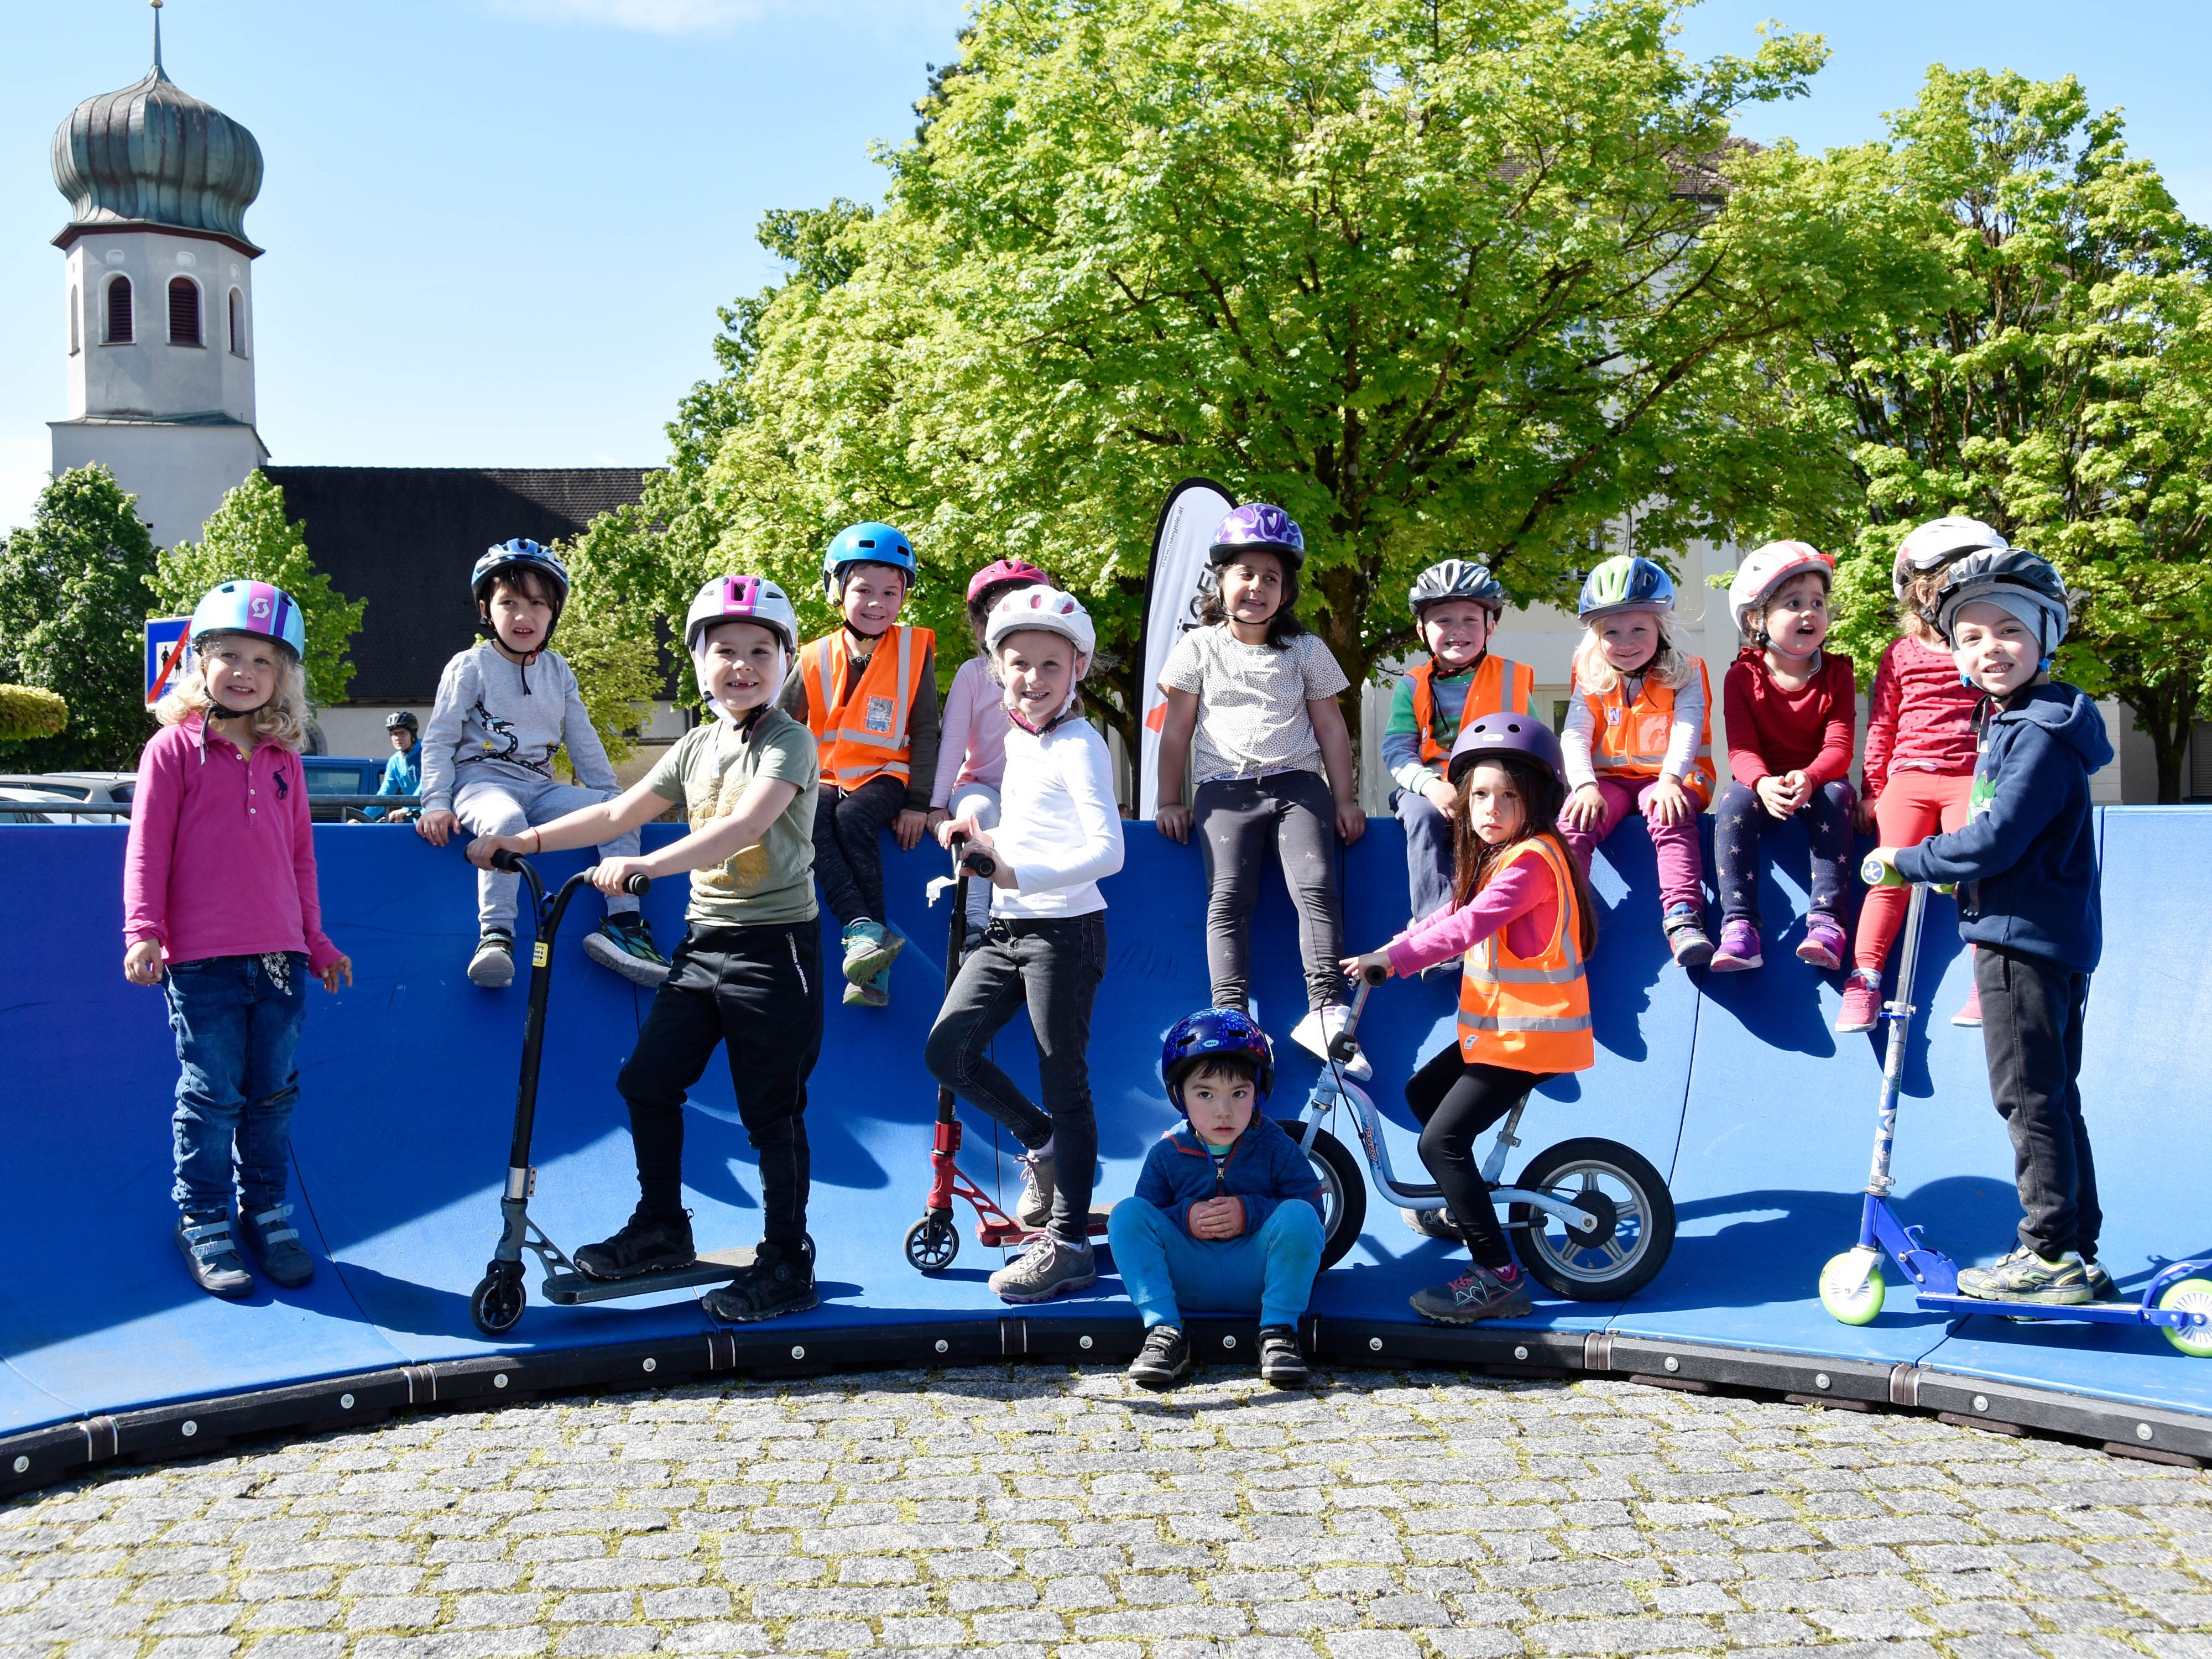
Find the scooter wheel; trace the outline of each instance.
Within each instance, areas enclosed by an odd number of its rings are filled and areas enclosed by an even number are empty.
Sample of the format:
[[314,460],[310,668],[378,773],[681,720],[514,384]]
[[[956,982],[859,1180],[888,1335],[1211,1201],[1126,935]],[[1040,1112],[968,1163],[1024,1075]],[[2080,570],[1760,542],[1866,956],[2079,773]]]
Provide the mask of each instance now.
[[1878,1256],[1869,1251],[1855,1249],[1833,1256],[1824,1265],[1818,1280],[1818,1297],[1824,1309],[1838,1322],[1850,1326],[1865,1326],[1882,1311],[1886,1286]]
[[[1326,1132],[1314,1127],[1306,1138],[1305,1151],[1314,1174],[1321,1182],[1325,1238],[1321,1266],[1324,1269],[1334,1265],[1349,1252],[1364,1231],[1367,1204],[1366,1182],[1359,1163],[1342,1144]],[[1294,1138],[1299,1131],[1291,1125]]]
[[1625,1146],[1599,1138],[1578,1138],[1547,1149],[1533,1158],[1516,1184],[1555,1194],[1589,1213],[1596,1224],[1589,1230],[1571,1230],[1540,1209],[1522,1201],[1512,1204],[1508,1219],[1514,1254],[1536,1279],[1556,1295],[1576,1300],[1609,1300],[1631,1296],[1652,1281],[1668,1259],[1675,1233],[1674,1207],[1665,1181],[1646,1158]]
[[488,1273],[476,1287],[471,1297],[469,1310],[472,1322],[484,1335],[495,1338],[504,1335],[518,1324],[526,1304],[526,1288],[519,1276]]
[[[2212,1316],[2212,1280],[2192,1279],[2175,1282],[2160,1295],[2159,1305],[2161,1310],[2180,1309]],[[2185,1355],[2200,1358],[2212,1358],[2212,1326],[2193,1326],[2185,1329],[2162,1326],[2166,1339]]]
[[957,1258],[960,1243],[958,1231],[947,1215],[931,1214],[915,1224],[906,1234],[904,1246],[907,1261],[919,1272],[931,1275],[944,1271]]

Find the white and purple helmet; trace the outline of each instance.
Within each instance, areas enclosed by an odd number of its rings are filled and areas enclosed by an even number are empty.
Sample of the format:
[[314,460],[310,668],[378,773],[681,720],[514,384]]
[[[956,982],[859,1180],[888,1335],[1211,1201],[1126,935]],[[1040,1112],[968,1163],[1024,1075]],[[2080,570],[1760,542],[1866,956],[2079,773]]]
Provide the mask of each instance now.
[[187,631],[196,647],[208,635],[235,633],[266,638],[288,648],[295,660],[304,656],[305,641],[304,618],[297,603],[288,592],[267,582],[242,579],[225,582],[210,592],[195,606]]
[[1302,564],[1305,550],[1302,530],[1285,511],[1272,504],[1255,502],[1238,507],[1219,524],[1209,552],[1209,563],[1218,567],[1247,550],[1274,552],[1294,574]]

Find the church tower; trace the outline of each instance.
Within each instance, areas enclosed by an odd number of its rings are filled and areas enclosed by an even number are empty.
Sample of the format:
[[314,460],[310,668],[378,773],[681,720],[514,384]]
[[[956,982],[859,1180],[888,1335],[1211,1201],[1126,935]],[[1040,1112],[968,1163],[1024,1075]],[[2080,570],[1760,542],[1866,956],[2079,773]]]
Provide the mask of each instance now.
[[246,238],[243,215],[259,191],[264,171],[259,147],[248,130],[171,82],[162,65],[158,0],[155,8],[153,66],[137,83],[82,102],[54,134],[51,160],[56,186],[70,204],[70,222],[54,241],[65,252],[70,417],[51,423],[54,472],[100,461],[113,472],[162,547],[196,538],[223,495],[268,459],[255,427],[252,264],[261,251]]

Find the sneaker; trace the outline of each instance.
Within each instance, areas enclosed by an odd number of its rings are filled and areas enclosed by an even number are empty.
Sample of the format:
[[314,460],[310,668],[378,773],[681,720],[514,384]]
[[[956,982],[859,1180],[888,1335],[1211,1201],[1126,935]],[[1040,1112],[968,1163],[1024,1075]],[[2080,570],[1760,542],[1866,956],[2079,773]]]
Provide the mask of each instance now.
[[641,913],[634,911],[607,915],[598,928],[586,937],[582,947],[589,957],[634,983],[649,988],[658,987],[667,977],[672,965],[656,947]]
[[1024,1228],[1032,1231],[1042,1231],[1050,1222],[1054,1184],[1054,1160],[1050,1150],[1036,1152],[1024,1152],[1018,1160],[1025,1169],[1024,1182],[1013,1212],[1013,1218]]
[[488,927],[482,931],[478,945],[466,971],[471,981],[483,988],[505,988],[512,983],[514,975],[514,937],[509,930]]
[[2118,1288],[2111,1275],[2094,1256],[2083,1256],[2082,1262],[2084,1275],[2092,1292],[2092,1299],[2095,1301],[2114,1300],[2118,1295]]
[[1533,1310],[1525,1277],[1516,1267],[1494,1271],[1474,1263],[1464,1276],[1449,1284],[1424,1290],[1410,1298],[1410,1306],[1423,1317],[1443,1322],[1462,1323],[1488,1319],[1526,1316]]
[[1259,1372],[1262,1380],[1279,1388],[1304,1387],[1310,1381],[1310,1370],[1301,1350],[1295,1328],[1288,1326],[1263,1326],[1259,1334]]
[[289,1202],[272,1206],[254,1215],[240,1212],[236,1232],[273,1283],[283,1288],[296,1288],[311,1281],[315,1269],[313,1260],[301,1246],[296,1231],[288,1223],[294,1206]]
[[1988,1268],[1966,1268],[1958,1274],[1958,1289],[1960,1295],[1978,1299],[2021,1301],[2056,1305],[2081,1305],[2094,1299],[2081,1256],[2069,1250],[2053,1262],[2023,1247],[2019,1247]]
[[1863,972],[1856,969],[1845,980],[1840,1009],[1833,1029],[1838,1035],[1871,1031],[1878,1021],[1881,1000],[1878,982]]
[[1096,1281],[1094,1252],[1088,1241],[1071,1242],[1045,1232],[1030,1243],[1018,1258],[989,1275],[988,1288],[1006,1302],[1015,1304],[1040,1303],[1063,1293],[1091,1287]]
[[1127,1370],[1127,1379],[1139,1386],[1156,1391],[1168,1389],[1188,1379],[1195,1366],[1184,1331],[1174,1324],[1152,1326],[1146,1333],[1143,1348]]
[[[1291,1031],[1291,1040],[1324,1061],[1329,1060],[1329,1045],[1345,1031],[1349,1019],[1348,1009],[1343,1004],[1330,1004],[1308,1013]],[[1340,1063],[1345,1075],[1358,1082],[1372,1079],[1372,1066],[1355,1044],[1350,1058]]]
[[752,1322],[813,1310],[820,1302],[812,1265],[803,1248],[785,1246],[764,1241],[756,1249],[754,1261],[737,1275],[730,1284],[702,1297],[702,1304],[713,1317],[733,1322]]
[[580,1273],[597,1280],[617,1280],[691,1266],[696,1255],[688,1212],[667,1217],[641,1204],[618,1233],[603,1242],[579,1248],[573,1258]]
[[882,974],[865,982],[848,982],[841,1000],[846,1006],[887,1007],[890,1000],[888,990],[888,969]]
[[848,924],[842,932],[843,975],[854,985],[863,985],[884,975],[907,943],[902,935],[879,922],[866,920]]
[[1713,972],[1729,972],[1754,969],[1763,966],[1763,946],[1759,929],[1747,920],[1730,920],[1723,923],[1719,945],[1710,956],[1709,965]]
[[228,1211],[197,1216],[179,1215],[173,1236],[195,1283],[204,1291],[226,1299],[239,1299],[252,1293],[254,1281],[234,1248]]
[[1834,916],[1815,911],[1808,916],[1805,936],[1796,949],[1798,958],[1823,971],[1832,971],[1841,967],[1847,939],[1843,927]]
[[1686,969],[1705,967],[1714,956],[1714,946],[1704,929],[1702,918],[1694,907],[1685,904],[1668,913],[1662,920],[1662,927],[1674,962]]
[[1978,1028],[1984,1024],[1979,1001],[1978,983],[1971,986],[1967,1000],[1952,1017],[1950,1022],[1954,1026]]
[[1464,1234],[1448,1208],[1417,1209],[1401,1208],[1401,1217],[1410,1230],[1426,1237],[1454,1243],[1464,1243]]

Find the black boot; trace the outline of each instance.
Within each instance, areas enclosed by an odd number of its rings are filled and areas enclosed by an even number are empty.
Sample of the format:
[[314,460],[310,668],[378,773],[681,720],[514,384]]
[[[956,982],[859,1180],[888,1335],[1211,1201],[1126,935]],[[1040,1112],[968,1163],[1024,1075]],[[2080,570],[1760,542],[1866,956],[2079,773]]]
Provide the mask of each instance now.
[[702,1305],[713,1317],[734,1322],[751,1322],[809,1310],[818,1305],[819,1299],[811,1258],[803,1245],[787,1245],[764,1240],[757,1249],[753,1263],[740,1272],[729,1285],[702,1297]]
[[690,1266],[696,1257],[688,1211],[666,1215],[641,1204],[623,1228],[605,1242],[580,1248],[573,1256],[577,1267],[586,1277],[604,1280],[618,1280]]

